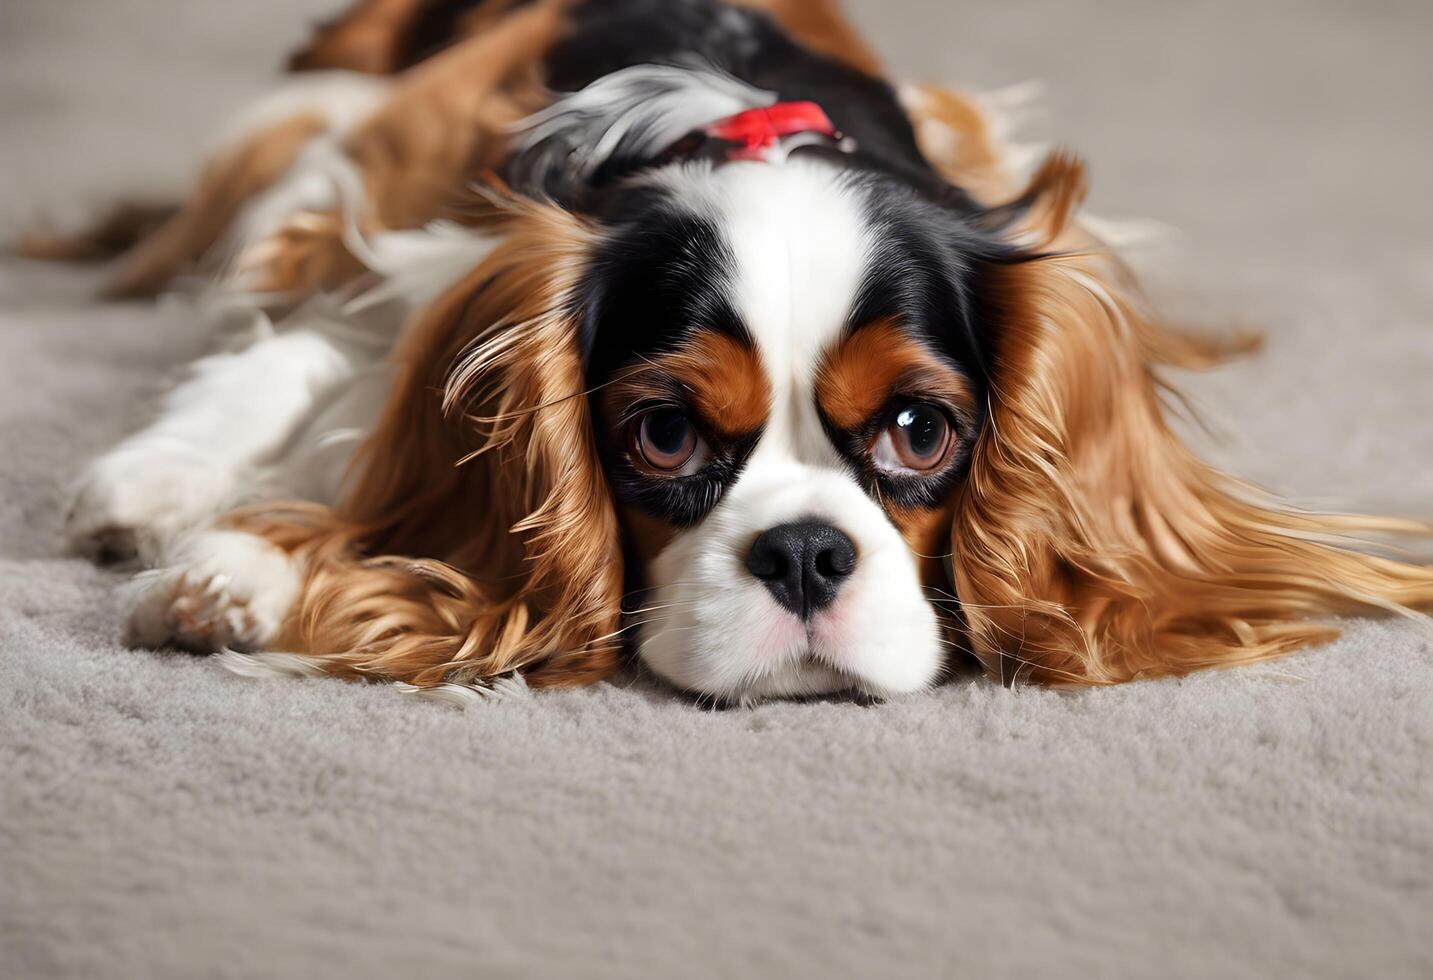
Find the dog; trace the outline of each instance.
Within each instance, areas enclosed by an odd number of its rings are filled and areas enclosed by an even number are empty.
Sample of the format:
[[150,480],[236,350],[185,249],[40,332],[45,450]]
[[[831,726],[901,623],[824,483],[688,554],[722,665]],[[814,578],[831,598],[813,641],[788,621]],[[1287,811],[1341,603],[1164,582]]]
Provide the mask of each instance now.
[[880,699],[926,690],[967,660],[1001,681],[1093,686],[1265,660],[1334,636],[1331,614],[1407,610],[1433,603],[1433,570],[1339,547],[1350,534],[1428,532],[1414,521],[1296,513],[1198,461],[1168,427],[1162,367],[1208,367],[1249,345],[1198,338],[1158,322],[1112,249],[1080,217],[1086,174],[1075,157],[1054,152],[1021,184],[995,101],[932,87],[896,87],[831,0],[362,0],[292,57],[293,80],[249,114],[172,212],[126,209],[85,235],[31,237],[29,254],[72,258],[125,247],[109,281],[113,294],[147,295],[194,269],[215,277],[259,319],[246,345],[200,360],[152,425],[96,461],[83,476],[67,528],[73,547],[92,556],[140,560],[129,630],[136,645],[223,653],[237,670],[379,678],[431,693],[476,689],[513,675],[535,688],[586,685],[610,676],[628,655],[676,688],[722,702],[849,692]]

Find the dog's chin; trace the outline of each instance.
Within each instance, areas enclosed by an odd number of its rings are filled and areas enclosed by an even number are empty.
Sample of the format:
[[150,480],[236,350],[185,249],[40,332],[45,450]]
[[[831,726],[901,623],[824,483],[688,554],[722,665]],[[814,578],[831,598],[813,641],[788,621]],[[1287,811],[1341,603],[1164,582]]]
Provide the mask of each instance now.
[[868,694],[861,680],[811,658],[804,658],[782,664],[738,688],[721,693],[707,692],[711,696],[730,704],[746,704],[769,699],[799,699],[847,693]]
[[[644,666],[666,682],[697,699],[728,705],[742,705],[770,699],[799,699],[841,695],[884,701],[924,690],[936,681],[941,659],[939,649],[926,650],[924,631],[901,637],[905,642],[882,650],[870,649],[873,636],[848,636],[832,622],[817,621],[808,626],[784,613],[762,617],[764,629],[707,630],[694,622],[673,630],[670,626],[639,638],[638,653]],[[894,672],[889,669],[891,658],[914,661],[904,669]],[[694,632],[704,633],[704,642],[674,642],[678,636],[691,638]],[[897,628],[890,631],[897,636],[909,631]],[[876,669],[861,669],[881,661]]]
[[728,706],[747,705],[766,700],[783,699],[797,700],[847,694],[871,697],[884,697],[872,690],[862,679],[825,664],[813,657],[806,656],[784,661],[736,684],[721,684],[682,669],[671,670],[663,658],[642,657],[645,665],[667,682],[699,702],[707,701]]

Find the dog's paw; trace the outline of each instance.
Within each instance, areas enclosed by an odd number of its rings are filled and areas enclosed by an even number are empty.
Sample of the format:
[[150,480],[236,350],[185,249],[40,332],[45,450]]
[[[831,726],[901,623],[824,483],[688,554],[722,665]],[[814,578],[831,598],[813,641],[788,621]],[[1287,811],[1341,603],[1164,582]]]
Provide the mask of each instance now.
[[136,576],[134,604],[129,618],[127,638],[130,645],[155,648],[173,646],[198,653],[209,653],[227,649],[245,652],[259,650],[276,638],[301,586],[298,566],[287,554],[256,535],[233,531],[206,531],[186,538],[177,548],[174,565]]
[[183,532],[217,515],[232,501],[236,483],[233,473],[199,457],[139,442],[116,449],[92,462],[80,479],[66,521],[65,536],[71,551],[99,562],[123,561],[139,556],[152,561],[161,554],[165,545]]
[[261,237],[241,254],[231,286],[243,292],[274,296],[301,295],[348,281],[363,270],[344,242],[344,224],[342,216],[336,212],[299,211],[285,224],[271,234]]

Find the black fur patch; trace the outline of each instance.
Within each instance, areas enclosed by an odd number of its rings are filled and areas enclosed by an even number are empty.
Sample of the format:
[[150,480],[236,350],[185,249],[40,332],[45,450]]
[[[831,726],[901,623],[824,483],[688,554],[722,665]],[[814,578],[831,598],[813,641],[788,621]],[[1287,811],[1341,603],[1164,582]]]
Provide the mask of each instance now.
[[[719,229],[658,192],[630,190],[609,202],[608,233],[590,267],[585,294],[582,341],[591,408],[598,433],[615,433],[618,420],[604,418],[600,390],[622,369],[654,355],[675,349],[695,331],[708,330],[729,334],[749,345],[752,341],[728,297],[732,280],[733,256]],[[719,500],[726,486],[736,479],[755,441],[754,435],[729,446],[705,432],[713,453],[712,464],[699,474],[675,479],[654,477],[641,471],[625,453],[625,447],[600,439],[604,465],[619,497],[680,527],[700,521]]]
[[[948,207],[975,210],[965,194],[943,181],[920,152],[913,129],[891,85],[796,44],[765,12],[735,8],[716,0],[588,0],[575,9],[573,30],[549,54],[545,65],[549,84],[557,91],[574,91],[618,70],[644,64],[678,64],[700,62],[727,73],[759,89],[775,92],[779,101],[812,101],[822,106],[839,130],[854,141],[855,153],[842,154],[847,168],[888,174]],[[630,161],[626,168],[609,168],[600,177],[609,184],[641,165]]]

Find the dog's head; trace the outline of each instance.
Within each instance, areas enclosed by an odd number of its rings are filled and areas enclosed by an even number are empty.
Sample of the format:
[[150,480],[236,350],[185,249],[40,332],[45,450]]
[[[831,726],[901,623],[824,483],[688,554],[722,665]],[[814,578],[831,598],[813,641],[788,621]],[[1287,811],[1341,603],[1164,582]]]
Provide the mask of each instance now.
[[925,687],[940,673],[949,641],[938,609],[951,598],[947,566],[952,508],[985,421],[988,386],[984,275],[1013,254],[1006,245],[890,180],[844,171],[821,160],[794,160],[776,166],[759,162],[675,166],[634,182],[611,205],[581,289],[581,343],[596,445],[622,526],[630,569],[628,611],[643,664],[684,689],[730,697],[821,692],[853,687],[882,695]]

